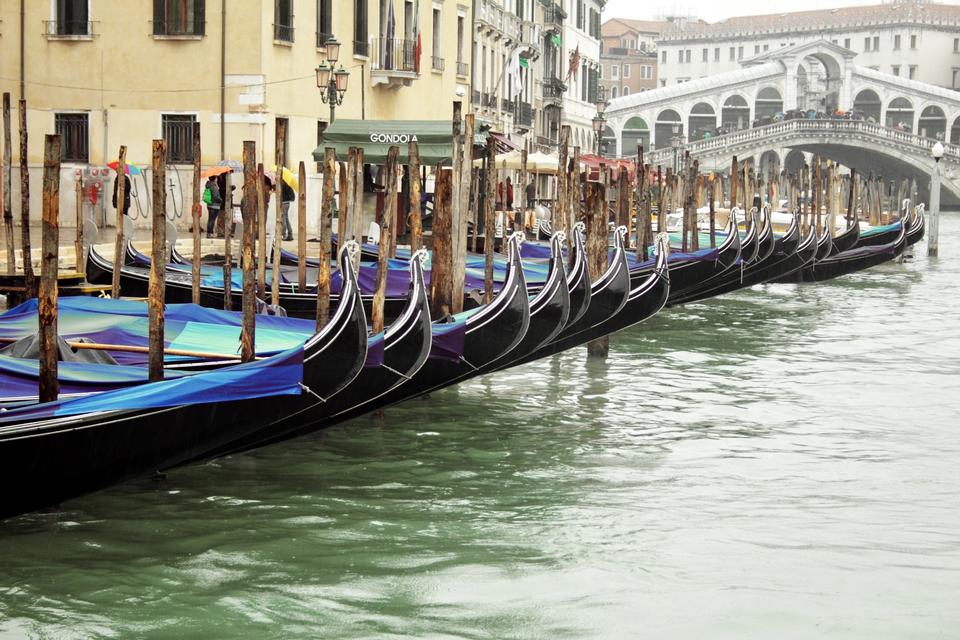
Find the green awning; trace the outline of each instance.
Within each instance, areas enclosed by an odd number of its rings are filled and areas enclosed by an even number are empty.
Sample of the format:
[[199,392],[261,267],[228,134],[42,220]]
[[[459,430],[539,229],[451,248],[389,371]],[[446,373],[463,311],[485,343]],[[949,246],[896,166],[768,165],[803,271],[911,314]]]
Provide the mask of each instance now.
[[336,121],[325,130],[320,144],[313,153],[315,161],[322,162],[326,146],[336,149],[338,160],[346,160],[350,147],[363,148],[364,162],[368,164],[384,164],[390,146],[399,147],[399,160],[402,165],[407,163],[409,142],[416,141],[418,145],[421,165],[451,164],[452,150],[452,121],[405,120],[385,121],[343,119]]

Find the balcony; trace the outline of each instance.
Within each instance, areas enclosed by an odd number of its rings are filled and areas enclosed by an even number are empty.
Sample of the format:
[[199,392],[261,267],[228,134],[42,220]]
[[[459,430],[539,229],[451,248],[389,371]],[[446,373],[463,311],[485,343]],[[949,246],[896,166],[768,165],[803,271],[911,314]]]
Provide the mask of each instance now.
[[413,80],[418,77],[415,50],[416,41],[397,38],[378,38],[373,40],[374,51],[371,67],[371,86],[383,85],[387,88],[397,89],[403,86],[410,86]]
[[431,70],[438,72],[443,72],[445,67],[445,63],[444,58],[435,56],[431,56]]
[[533,111],[531,103],[519,102],[516,110],[514,114],[514,122],[515,126],[531,128],[533,124]]
[[369,56],[369,44],[367,41],[363,41],[353,40],[353,50],[355,56],[361,56],[365,57]]
[[539,30],[537,24],[527,21],[521,21],[519,29],[519,42],[521,46],[521,51],[526,51],[526,56],[535,59],[539,57],[541,52],[541,44],[538,35]]
[[94,37],[93,22],[82,20],[44,20],[44,32],[46,37],[51,40],[59,39],[66,40],[90,40]]
[[567,89],[566,85],[558,78],[554,77],[548,77],[543,82],[543,98],[548,104],[551,103],[560,104],[563,98],[563,94]]
[[481,93],[477,90],[472,90],[472,104],[476,107],[481,106]]
[[513,101],[506,99],[501,99],[501,111],[511,113],[515,110],[515,104]]
[[[458,61],[456,64],[456,75],[460,77],[468,77],[469,72],[469,68],[468,64],[464,62]],[[476,102],[476,97],[474,101]]]
[[274,42],[279,43],[289,44],[294,42],[294,27],[291,25],[275,23],[274,26]]
[[565,19],[567,18],[567,14],[561,6],[555,2],[545,4],[544,10],[544,25],[547,30],[561,30]]
[[327,41],[333,38],[333,34],[318,31],[316,34],[316,49],[325,49]]

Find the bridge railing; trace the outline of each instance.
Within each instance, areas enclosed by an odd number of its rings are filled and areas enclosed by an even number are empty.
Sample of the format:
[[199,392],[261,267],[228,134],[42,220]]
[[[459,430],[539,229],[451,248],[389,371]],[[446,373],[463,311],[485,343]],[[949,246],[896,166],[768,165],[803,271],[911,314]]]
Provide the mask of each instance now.
[[[713,151],[732,149],[738,147],[788,134],[803,133],[815,134],[834,133],[849,135],[866,135],[888,141],[898,145],[909,147],[913,152],[929,154],[937,141],[908,132],[902,131],[865,121],[823,119],[825,120],[791,120],[739,131],[689,143],[682,147],[694,156],[703,155]],[[648,156],[650,164],[667,164],[673,156],[673,148],[653,150]],[[945,144],[945,159],[960,163],[960,148],[954,145]]]

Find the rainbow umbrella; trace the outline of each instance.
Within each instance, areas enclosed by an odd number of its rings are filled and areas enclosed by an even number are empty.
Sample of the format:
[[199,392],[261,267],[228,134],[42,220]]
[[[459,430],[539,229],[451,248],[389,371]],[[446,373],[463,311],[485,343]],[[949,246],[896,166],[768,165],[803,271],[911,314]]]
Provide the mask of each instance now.
[[[142,171],[134,165],[127,163],[125,166],[125,171],[126,175],[141,175]],[[108,163],[107,166],[108,167],[115,172],[117,171],[119,164],[119,160],[115,160]]]

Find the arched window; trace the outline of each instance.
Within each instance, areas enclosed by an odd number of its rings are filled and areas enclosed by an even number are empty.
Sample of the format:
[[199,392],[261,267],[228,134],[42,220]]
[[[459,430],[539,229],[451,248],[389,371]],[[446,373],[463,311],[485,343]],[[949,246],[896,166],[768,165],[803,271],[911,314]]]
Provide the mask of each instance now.
[[912,103],[907,98],[899,97],[892,100],[887,107],[887,113],[885,123],[887,127],[908,131],[912,131],[913,127],[914,112]]
[[772,122],[774,117],[783,112],[783,101],[780,92],[775,88],[769,87],[765,87],[758,92],[755,102],[755,109],[754,118],[758,125],[768,124]]
[[614,85],[611,89],[611,98],[615,98],[614,99],[618,97],[618,87]]
[[738,94],[734,94],[726,99],[722,108],[721,115],[721,127],[728,131],[734,131],[747,128],[749,124],[749,107],[745,98]]
[[683,122],[679,114],[674,109],[667,109],[660,112],[655,123],[655,140],[656,148],[663,148],[671,146],[671,140],[676,137],[682,137],[684,133],[683,128]]
[[630,155],[635,152],[638,144],[642,144],[645,150],[650,150],[650,132],[647,123],[643,118],[637,117],[632,117],[625,123],[621,140],[621,152],[626,155]]
[[931,139],[940,140],[945,140],[946,126],[946,117],[942,108],[935,105],[930,105],[921,112],[918,124],[918,134]]
[[879,123],[881,118],[881,101],[877,93],[871,89],[864,89],[857,93],[853,103],[853,108],[854,112],[859,112],[863,119],[869,122]]
[[690,141],[700,140],[712,136],[716,134],[716,116],[714,108],[709,103],[701,102],[694,105],[691,110],[688,122],[688,128]]

